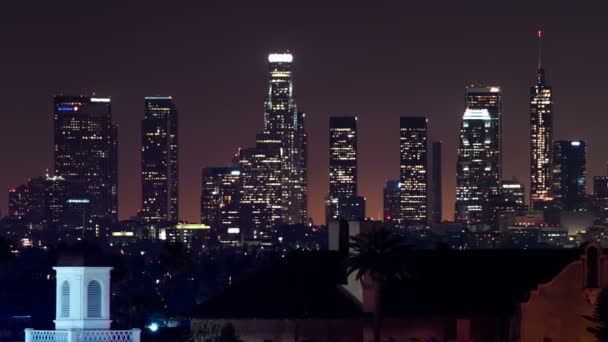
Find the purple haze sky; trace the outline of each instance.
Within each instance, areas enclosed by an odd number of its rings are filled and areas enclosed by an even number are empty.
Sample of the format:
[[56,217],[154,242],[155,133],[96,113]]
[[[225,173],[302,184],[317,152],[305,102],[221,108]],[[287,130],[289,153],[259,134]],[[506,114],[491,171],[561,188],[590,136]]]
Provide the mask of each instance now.
[[[227,165],[237,148],[251,145],[263,124],[263,100],[267,84],[266,52],[289,47],[295,54],[295,91],[300,109],[306,112],[309,137],[309,208],[316,222],[323,221],[323,200],[328,187],[328,117],[333,114],[355,114],[359,116],[360,193],[368,198],[368,216],[378,217],[382,206],[382,188],[385,180],[398,177],[399,115],[428,115],[431,138],[444,141],[444,218],[451,218],[453,210],[457,136],[464,105],[464,86],[474,83],[502,85],[504,93],[504,175],[528,182],[529,147],[528,92],[536,72],[536,29],[540,24],[545,31],[544,54],[548,80],[555,90],[555,139],[579,138],[588,141],[588,177],[605,174],[608,118],[606,114],[606,77],[608,73],[608,25],[605,2],[539,1],[396,1],[392,2],[188,1],[66,1],[8,2],[0,12],[0,68],[2,116],[0,131],[3,164],[0,170],[0,184],[5,191],[52,167],[52,98],[55,93],[112,95],[114,120],[119,126],[119,202],[121,218],[128,218],[140,208],[140,121],[143,116],[144,95],[174,95],[180,112],[180,218],[192,221],[199,220],[200,168]],[[0,202],[4,214],[8,200],[5,194]]]

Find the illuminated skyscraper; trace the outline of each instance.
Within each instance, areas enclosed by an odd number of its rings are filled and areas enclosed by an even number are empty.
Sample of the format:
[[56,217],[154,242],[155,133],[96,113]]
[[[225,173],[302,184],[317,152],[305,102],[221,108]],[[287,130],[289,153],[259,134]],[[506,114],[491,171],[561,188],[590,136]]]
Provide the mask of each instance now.
[[492,171],[495,163],[492,139],[495,135],[494,122],[487,109],[467,109],[463,115],[457,161],[457,182],[455,210],[456,214],[456,221],[468,224],[476,224],[489,223],[489,197],[496,194],[494,187],[497,187],[496,173]]
[[296,101],[294,96],[293,87],[292,69],[293,55],[289,53],[273,53],[268,55],[269,69],[269,83],[268,92],[265,101],[265,124],[263,133],[278,137],[280,141],[281,156],[281,193],[280,197],[281,215],[281,222],[288,224],[297,224],[306,223],[308,218],[307,201],[307,138],[304,126],[304,113],[297,111]]
[[499,194],[499,182],[502,178],[502,96],[501,89],[496,86],[484,87],[486,86],[471,86],[466,88],[466,93],[465,108],[473,110],[481,110],[486,109],[491,119],[488,135],[485,140],[488,140],[488,152],[486,157],[489,162],[487,176],[490,178],[487,185],[493,195]]
[[280,147],[282,143],[281,136],[264,133],[258,134],[256,148],[240,149],[239,161],[241,176],[240,210],[243,234],[246,238],[261,239],[268,238],[273,228],[281,222],[282,206],[281,198],[282,190],[282,156]]
[[428,198],[428,192],[427,185],[428,181],[427,164],[427,121],[426,117],[400,117],[400,168],[401,192],[399,220],[403,227],[424,226],[428,224],[427,214]]
[[551,191],[552,183],[551,179],[552,171],[551,165],[552,159],[553,117],[553,111],[552,88],[546,84],[545,77],[545,70],[541,63],[541,46],[542,30],[537,32],[539,45],[538,63],[536,77],[536,84],[530,88],[530,132],[531,136],[530,155],[530,200],[532,208],[536,210],[541,210],[546,207],[551,198]]
[[527,209],[525,198],[525,186],[521,183],[515,179],[511,180],[502,180],[500,187],[500,196],[503,201],[512,203],[521,210]]
[[576,210],[581,209],[585,206],[586,198],[586,145],[584,141],[568,141],[563,140],[554,142],[553,151],[553,172],[552,176],[553,182],[553,197],[556,204],[559,208],[566,210]]
[[93,221],[113,222],[117,220],[118,205],[117,190],[118,186],[117,173],[117,126],[112,122],[110,98],[104,97],[74,96],[55,96],[54,101],[54,147],[55,173],[66,180],[68,195],[74,198],[86,199],[90,201],[90,216]]
[[46,226],[51,225],[64,225],[73,227],[64,215],[67,201],[66,184],[63,177],[48,175],[29,179],[27,183],[9,191],[9,216],[13,219],[19,220],[24,222]]
[[239,207],[241,171],[235,167],[210,167],[202,170],[201,214],[201,223],[209,225],[213,231],[219,235],[221,240],[240,240],[240,224]]
[[339,219],[349,219],[339,209],[352,199],[358,195],[357,188],[357,118],[353,116],[344,116],[342,117],[330,117],[329,138],[329,193],[327,201],[327,208],[326,218],[327,222]]
[[178,113],[172,97],[146,97],[144,101],[145,105],[144,117],[142,124],[142,220],[149,223],[162,221],[175,222],[179,221],[178,178]]
[[9,189],[8,200],[8,215],[10,219],[18,221],[25,219],[29,211],[30,205],[30,197],[29,188],[25,183],[15,188]]
[[430,174],[430,185],[429,202],[430,224],[436,224],[442,222],[442,147],[442,142],[437,141],[432,143],[431,158],[432,160]]
[[608,177],[604,176],[596,176],[593,180],[593,206],[595,217],[595,224],[604,225],[608,223]]
[[387,180],[383,192],[383,218],[384,222],[390,223],[397,222],[400,210],[400,206],[401,192],[400,188],[401,184],[399,180]]

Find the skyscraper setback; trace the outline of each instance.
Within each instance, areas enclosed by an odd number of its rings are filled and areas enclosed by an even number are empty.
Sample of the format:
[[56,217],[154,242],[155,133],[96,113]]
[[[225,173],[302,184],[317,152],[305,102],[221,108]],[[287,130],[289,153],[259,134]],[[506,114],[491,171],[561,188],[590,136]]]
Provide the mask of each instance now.
[[117,126],[112,122],[111,107],[111,99],[106,97],[72,96],[60,96],[54,97],[54,147],[55,173],[66,180],[67,192],[72,198],[90,200],[90,219],[113,222],[117,220],[118,203],[117,154]]
[[163,221],[174,222],[179,221],[178,176],[178,113],[172,97],[157,97],[146,97],[144,101],[145,105],[144,118],[142,122],[142,211],[142,221],[151,223]]
[[281,175],[280,179],[281,187],[281,222],[288,224],[295,224],[306,223],[308,218],[307,195],[307,137],[304,126],[304,113],[298,112],[295,97],[293,93],[293,87],[292,69],[293,55],[289,53],[272,53],[268,55],[269,69],[269,83],[267,95],[265,99],[264,130],[263,134],[276,137],[280,142]]
[[427,121],[426,117],[400,117],[400,172],[401,190],[399,219],[403,227],[423,226],[428,223],[428,215],[427,211],[428,205],[427,140]]
[[536,84],[530,88],[530,133],[531,137],[530,154],[530,203],[533,210],[541,210],[546,207],[551,199],[552,175],[552,169],[551,165],[552,161],[553,125],[553,109],[552,88],[546,84],[545,75],[545,70],[542,65],[541,54],[541,46],[542,32],[540,29],[537,34],[539,47],[538,58],[538,63],[536,75]]
[[329,128],[329,191],[326,210],[326,218],[327,222],[339,219],[352,219],[349,217],[345,217],[344,208],[358,195],[357,184],[358,179],[357,162],[357,118],[354,116],[330,117]]

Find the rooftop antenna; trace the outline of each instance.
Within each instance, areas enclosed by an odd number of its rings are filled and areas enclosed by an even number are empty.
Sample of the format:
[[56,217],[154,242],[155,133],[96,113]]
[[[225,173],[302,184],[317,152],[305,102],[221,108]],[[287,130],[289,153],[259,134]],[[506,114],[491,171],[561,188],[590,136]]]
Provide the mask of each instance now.
[[543,33],[542,29],[539,28],[537,31],[538,43],[538,68],[541,68],[542,66],[542,37]]

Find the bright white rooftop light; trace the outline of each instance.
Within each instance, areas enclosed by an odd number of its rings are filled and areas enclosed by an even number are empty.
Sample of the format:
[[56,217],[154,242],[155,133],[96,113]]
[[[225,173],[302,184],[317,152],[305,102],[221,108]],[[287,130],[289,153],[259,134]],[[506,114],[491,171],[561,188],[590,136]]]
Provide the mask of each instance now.
[[487,109],[466,109],[466,110],[463,116],[463,120],[491,120],[491,118]]
[[276,53],[272,54],[268,54],[268,61],[272,63],[281,62],[291,63],[293,60],[293,55],[289,53]]

